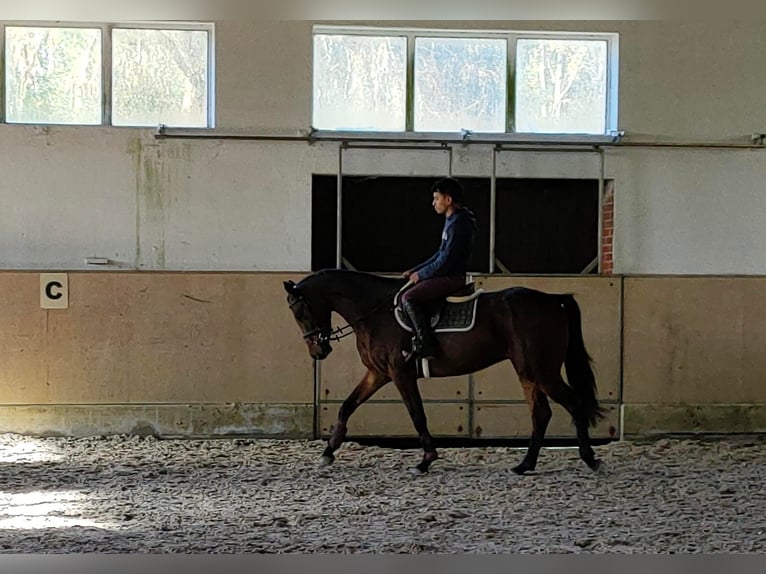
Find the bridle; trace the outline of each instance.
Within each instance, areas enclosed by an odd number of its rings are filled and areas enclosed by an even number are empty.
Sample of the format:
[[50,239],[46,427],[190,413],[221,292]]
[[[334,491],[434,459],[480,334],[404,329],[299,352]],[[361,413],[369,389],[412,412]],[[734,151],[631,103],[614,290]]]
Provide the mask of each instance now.
[[[326,328],[325,329],[317,327],[304,332],[303,332],[302,336],[305,341],[315,336],[318,343],[323,344],[332,340],[339,340],[344,337],[338,335],[342,329],[337,329],[333,330]],[[295,305],[299,303],[302,303],[308,307],[308,304],[305,298],[301,295],[295,295],[296,299],[288,306],[292,310]]]
[[[396,288],[388,293],[379,303],[359,317],[351,321],[340,327],[332,328],[314,328],[304,332],[302,336],[304,340],[317,336],[316,340],[319,344],[328,343],[331,341],[339,341],[355,332],[352,327],[381,308],[388,301],[390,305],[391,298],[404,288]],[[290,310],[298,303],[304,303],[308,308],[308,303],[305,298],[301,295],[293,293],[296,298],[289,306]]]

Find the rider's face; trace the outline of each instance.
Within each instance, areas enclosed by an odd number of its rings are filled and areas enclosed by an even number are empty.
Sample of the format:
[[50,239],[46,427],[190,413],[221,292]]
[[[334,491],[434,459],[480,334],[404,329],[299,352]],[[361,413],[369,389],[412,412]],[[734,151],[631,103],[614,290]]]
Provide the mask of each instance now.
[[437,214],[443,214],[449,209],[452,204],[452,200],[451,196],[445,195],[438,191],[433,192],[433,200],[432,204]]

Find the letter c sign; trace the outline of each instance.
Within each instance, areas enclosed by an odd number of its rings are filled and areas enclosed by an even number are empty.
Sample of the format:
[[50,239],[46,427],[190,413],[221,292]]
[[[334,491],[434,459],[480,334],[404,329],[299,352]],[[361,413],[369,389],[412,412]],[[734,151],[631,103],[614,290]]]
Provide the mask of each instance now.
[[68,308],[68,275],[65,273],[53,273],[49,274],[40,274],[40,296],[41,308],[46,309],[64,309]]

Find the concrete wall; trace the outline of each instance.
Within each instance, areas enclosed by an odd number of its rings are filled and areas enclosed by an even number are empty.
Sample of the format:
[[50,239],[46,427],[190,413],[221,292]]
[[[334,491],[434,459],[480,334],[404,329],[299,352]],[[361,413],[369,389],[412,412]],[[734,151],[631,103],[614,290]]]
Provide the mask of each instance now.
[[749,277],[730,278],[720,277],[635,277],[624,280],[623,399],[625,407],[624,432],[628,434],[652,434],[666,432],[766,432],[766,357],[763,352],[766,341],[766,279]]
[[276,274],[94,273],[68,273],[68,309],[42,309],[39,273],[2,272],[0,280],[0,404],[14,406],[0,417],[0,429],[54,433],[81,433],[128,432],[148,426],[165,435],[188,435],[228,433],[304,436],[312,433],[314,410],[313,365],[286,303],[281,281],[301,276]]
[[[306,271],[310,264],[310,174],[337,172],[337,144],[154,141],[151,130],[0,125],[0,269],[86,268],[84,257],[97,254],[113,260],[112,268],[197,270]],[[766,210],[764,151],[620,148],[606,150],[605,177],[615,180],[615,274],[766,274],[766,251],[756,248],[766,239],[759,215]],[[667,141],[742,142],[766,125],[766,113],[758,97],[766,75],[760,60],[764,39],[760,22],[522,22],[492,22],[492,27],[613,31],[620,32],[619,127],[628,131],[626,141]],[[311,22],[302,21],[220,21],[216,28],[217,128],[243,131],[293,133],[309,128],[311,119]],[[593,155],[510,153],[501,155],[498,174],[525,177],[595,177],[599,171]],[[360,151],[346,166],[350,173],[445,174],[447,161],[436,152],[406,153]],[[490,175],[491,147],[455,146],[454,175]],[[456,27],[457,22],[421,24]]]
[[[294,273],[68,272],[68,309],[41,309],[40,273],[0,271],[0,431],[51,434],[157,433],[166,436],[252,435],[309,437],[327,435],[342,402],[365,372],[358,358],[353,336],[334,344],[336,351],[315,370],[285,300],[281,281],[303,277]],[[598,439],[672,432],[766,432],[766,362],[761,354],[766,337],[766,278],[726,277],[476,277],[477,285],[490,291],[518,284],[553,292],[573,292],[581,306],[585,344],[594,360],[600,399],[608,415],[592,433]],[[470,438],[524,438],[530,431],[529,415],[518,380],[509,362],[463,377],[422,380],[420,386],[434,435]],[[412,424],[394,386],[388,384],[352,417],[350,436],[380,435],[413,436]],[[554,402],[549,437],[575,437],[568,415]]]

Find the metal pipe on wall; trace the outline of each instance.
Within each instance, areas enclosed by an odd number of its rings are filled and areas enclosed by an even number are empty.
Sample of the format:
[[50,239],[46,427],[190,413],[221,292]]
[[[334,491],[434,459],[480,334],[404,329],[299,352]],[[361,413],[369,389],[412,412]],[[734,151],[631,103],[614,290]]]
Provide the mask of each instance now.
[[336,268],[341,270],[342,266],[342,202],[343,158],[343,153],[346,147],[344,143],[339,146],[337,185],[337,190],[336,199],[337,203],[336,208]]
[[498,148],[496,145],[492,150],[492,156],[491,167],[492,165],[490,184],[490,212],[489,259],[489,272],[490,274],[494,273],[495,267],[495,243],[496,221],[496,164]]
[[499,151],[533,152],[544,153],[552,152],[559,153],[581,153],[596,152],[599,146],[582,144],[578,147],[573,146],[561,147],[551,144],[543,147],[521,146],[514,146],[506,144],[498,144],[495,148]]
[[404,144],[400,145],[386,144],[357,144],[353,142],[343,142],[343,144],[348,149],[366,149],[389,150],[402,150],[425,151],[431,150],[438,151],[451,151],[451,147],[447,147],[447,144],[437,145],[428,145],[424,146],[420,145],[408,145]]
[[603,229],[603,212],[604,190],[604,152],[603,148],[598,148],[599,156],[598,200],[597,209],[598,214],[597,227],[597,274],[601,274],[602,268]]
[[557,140],[553,138],[508,138],[504,141],[502,137],[470,137],[460,136],[448,137],[426,134],[407,134],[395,133],[370,136],[342,133],[317,135],[313,132],[305,135],[275,134],[256,134],[217,132],[207,129],[169,128],[165,126],[159,126],[154,135],[155,139],[245,140],[258,141],[319,143],[324,142],[343,142],[396,143],[409,142],[416,144],[435,144],[446,146],[451,144],[468,145],[498,145],[515,148],[536,146],[540,149],[557,146],[561,148],[590,146],[603,148],[608,147],[676,148],[683,149],[757,149],[766,150],[766,138],[757,133],[750,137],[752,143],[691,142],[685,141],[668,142],[650,141],[625,141],[621,138],[610,138],[602,136],[582,137],[568,141]]

